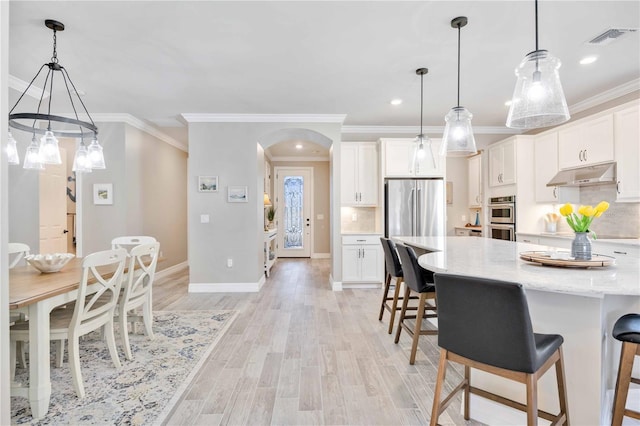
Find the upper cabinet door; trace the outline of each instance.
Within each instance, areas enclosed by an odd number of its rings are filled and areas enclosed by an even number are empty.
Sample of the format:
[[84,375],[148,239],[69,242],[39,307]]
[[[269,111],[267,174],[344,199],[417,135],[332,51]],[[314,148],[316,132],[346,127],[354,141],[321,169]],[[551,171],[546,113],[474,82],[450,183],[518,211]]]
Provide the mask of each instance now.
[[508,139],[508,140],[494,144],[489,147],[489,186],[498,186],[512,184],[516,183],[516,152],[515,139]]
[[567,169],[594,164],[613,161],[614,157],[613,136],[613,114],[607,114],[596,118],[588,119],[558,131],[558,160],[560,169]]
[[470,208],[477,208],[482,207],[482,175],[481,170],[482,160],[482,156],[479,154],[468,159],[468,203]]
[[353,143],[342,143],[341,148],[341,205],[353,205],[357,204],[358,194],[356,180],[357,182],[357,144]]
[[358,174],[357,185],[359,193],[359,204],[362,205],[376,206],[378,203],[378,151],[376,143],[369,143],[365,144],[360,144],[358,154]]
[[630,108],[614,113],[615,158],[617,163],[617,202],[640,202],[640,108],[637,104]]
[[341,204],[345,206],[377,206],[378,202],[378,152],[376,143],[351,143],[347,142],[342,144],[341,153],[342,153],[341,168]]
[[534,144],[534,163],[535,185],[535,199],[537,203],[558,202],[558,187],[547,187],[546,184],[558,173],[558,132],[554,132],[535,137]]

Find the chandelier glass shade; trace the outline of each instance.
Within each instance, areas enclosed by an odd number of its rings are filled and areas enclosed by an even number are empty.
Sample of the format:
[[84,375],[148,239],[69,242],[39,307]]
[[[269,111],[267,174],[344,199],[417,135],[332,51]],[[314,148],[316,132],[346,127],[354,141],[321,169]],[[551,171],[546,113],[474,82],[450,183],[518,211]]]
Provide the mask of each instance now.
[[[58,145],[58,137],[86,139],[92,138],[98,146],[93,147],[91,159],[95,159],[96,168],[105,168],[102,148],[97,141],[98,130],[67,71],[59,62],[57,56],[57,31],[64,31],[64,24],[54,20],[46,19],[45,26],[53,31],[53,54],[50,62],[43,64],[20,96],[9,113],[8,123],[11,128],[18,129],[32,134],[33,138],[25,156],[24,168],[41,169],[42,164],[61,164],[60,151]],[[32,87],[44,69],[48,69],[44,78],[36,112],[16,112],[22,100]],[[52,105],[61,106],[53,102],[55,88],[54,81],[61,81],[64,93],[55,98],[64,100],[60,103],[68,102],[68,111],[73,113],[72,117],[52,114]],[[80,106],[88,121],[81,120],[78,111]],[[43,135],[39,145],[36,141],[35,134]],[[81,141],[78,151],[83,148],[88,151]],[[36,159],[36,145],[38,145],[38,159]],[[13,164],[18,164],[19,160],[9,162]],[[9,136],[9,145],[13,138]],[[88,171],[84,166],[81,171]],[[56,80],[56,76],[61,77]]]
[[535,50],[526,55],[515,71],[517,79],[506,123],[506,127],[525,130],[557,125],[568,121],[570,116],[560,79],[559,70],[561,62],[547,51],[538,48],[538,2],[535,0]]
[[465,108],[460,105],[460,29],[468,24],[468,20],[466,17],[456,17],[451,22],[451,26],[458,29],[458,58],[457,81],[457,106],[451,109],[445,117],[445,127],[440,152],[440,156],[466,156],[476,154],[477,150],[471,122],[473,115]]
[[9,131],[7,144],[6,149],[8,164],[14,165],[18,165],[20,162],[20,160],[17,148],[17,143]]
[[431,164],[433,168],[437,167],[435,156],[432,149],[432,142],[430,138],[423,133],[423,76],[428,73],[428,68],[420,68],[416,70],[416,74],[420,75],[421,81],[420,104],[420,132],[414,140],[414,145],[413,166],[414,170],[418,170],[421,164],[425,164],[425,161]]

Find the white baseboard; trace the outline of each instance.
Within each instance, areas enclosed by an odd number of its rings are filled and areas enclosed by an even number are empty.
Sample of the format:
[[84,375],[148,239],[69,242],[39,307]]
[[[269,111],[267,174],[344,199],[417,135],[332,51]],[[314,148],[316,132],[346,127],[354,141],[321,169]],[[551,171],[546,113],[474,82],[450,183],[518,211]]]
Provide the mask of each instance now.
[[334,281],[332,274],[330,274],[329,278],[329,282],[333,291],[342,291],[342,282],[338,281]]
[[311,256],[312,259],[330,259],[331,257],[331,253],[313,253]]
[[155,276],[155,278],[163,278],[171,274],[176,273],[184,269],[188,268],[188,261],[184,261],[184,262],[177,264],[161,270],[156,271]]
[[250,283],[189,283],[189,293],[228,293],[235,292],[233,293],[242,292],[259,292],[262,287],[265,283],[265,278],[263,274],[258,282]]

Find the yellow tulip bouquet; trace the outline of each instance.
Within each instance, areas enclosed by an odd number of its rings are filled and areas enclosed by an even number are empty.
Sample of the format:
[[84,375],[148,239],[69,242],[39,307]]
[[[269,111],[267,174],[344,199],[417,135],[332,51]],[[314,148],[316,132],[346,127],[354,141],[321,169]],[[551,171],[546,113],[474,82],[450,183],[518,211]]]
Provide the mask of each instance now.
[[[589,227],[594,219],[601,216],[609,207],[609,203],[605,201],[601,201],[595,208],[589,205],[580,206],[577,213],[574,213],[573,207],[569,202],[560,208],[560,214],[565,217],[567,222],[574,232],[590,232]],[[596,238],[595,232],[591,232],[594,239]]]

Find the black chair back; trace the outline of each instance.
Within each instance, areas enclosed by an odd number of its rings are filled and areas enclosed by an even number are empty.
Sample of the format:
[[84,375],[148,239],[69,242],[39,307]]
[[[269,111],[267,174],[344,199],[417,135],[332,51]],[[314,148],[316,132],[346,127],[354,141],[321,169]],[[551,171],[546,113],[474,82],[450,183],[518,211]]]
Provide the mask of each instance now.
[[532,373],[537,370],[536,344],[524,291],[519,283],[436,273],[435,280],[438,304],[438,346],[469,359],[509,370]]
[[403,277],[403,272],[401,264],[397,254],[396,247],[395,243],[390,239],[382,237],[380,239],[384,251],[385,257],[385,261],[387,273],[394,277]]
[[403,269],[405,284],[414,291],[420,293],[435,291],[433,276],[434,273],[421,267],[418,263],[417,257],[413,248],[398,243],[396,246]]

